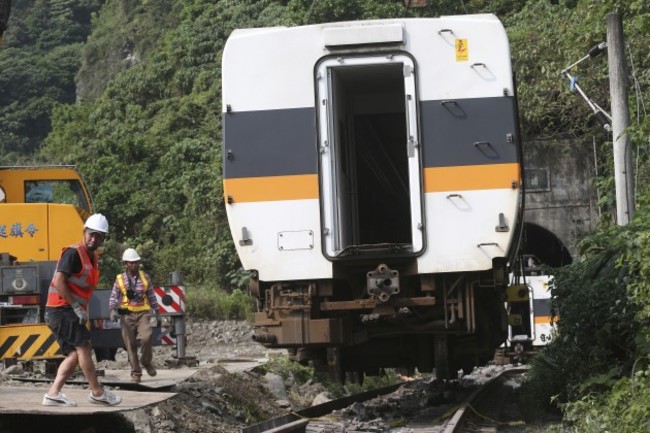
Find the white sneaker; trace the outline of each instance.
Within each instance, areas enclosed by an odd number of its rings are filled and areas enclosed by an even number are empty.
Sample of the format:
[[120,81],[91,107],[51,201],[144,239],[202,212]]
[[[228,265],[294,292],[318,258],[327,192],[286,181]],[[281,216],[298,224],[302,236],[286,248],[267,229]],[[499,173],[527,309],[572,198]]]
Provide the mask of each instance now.
[[92,391],[91,391],[87,401],[97,404],[112,405],[116,405],[122,402],[122,397],[114,394],[108,389],[104,387],[104,394],[98,397],[93,396]]
[[59,392],[58,396],[53,397],[45,394],[42,401],[42,405],[47,406],[77,406],[76,402],[70,399],[63,393]]

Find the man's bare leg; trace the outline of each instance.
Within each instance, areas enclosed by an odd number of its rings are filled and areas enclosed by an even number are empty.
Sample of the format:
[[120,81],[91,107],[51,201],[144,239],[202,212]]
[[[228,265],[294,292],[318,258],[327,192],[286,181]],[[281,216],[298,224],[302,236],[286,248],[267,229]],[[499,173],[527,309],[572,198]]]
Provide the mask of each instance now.
[[79,360],[77,351],[73,349],[66,357],[59,366],[55,379],[48,392],[48,395],[52,397],[57,397],[65,383],[72,375],[77,365]]
[[78,363],[88,383],[93,396],[100,397],[104,392],[103,388],[98,379],[93,359],[92,358],[92,348],[90,342],[87,342],[82,345],[75,348],[78,356]]

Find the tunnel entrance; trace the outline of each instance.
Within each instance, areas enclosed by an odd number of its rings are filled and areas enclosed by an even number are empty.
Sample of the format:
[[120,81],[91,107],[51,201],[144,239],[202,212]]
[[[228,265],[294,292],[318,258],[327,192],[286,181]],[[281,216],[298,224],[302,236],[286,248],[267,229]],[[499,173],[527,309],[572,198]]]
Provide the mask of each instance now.
[[530,223],[524,223],[522,243],[521,249],[524,255],[534,255],[544,264],[554,268],[562,267],[571,264],[573,259],[569,251],[560,239],[552,232],[536,224]]

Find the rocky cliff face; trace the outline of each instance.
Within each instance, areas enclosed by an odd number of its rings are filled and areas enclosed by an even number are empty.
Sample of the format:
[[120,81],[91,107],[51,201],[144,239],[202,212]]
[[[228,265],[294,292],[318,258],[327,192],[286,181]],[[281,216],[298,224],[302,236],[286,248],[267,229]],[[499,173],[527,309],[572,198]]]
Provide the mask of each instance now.
[[105,2],[95,18],[92,30],[83,50],[80,68],[76,76],[77,101],[92,101],[100,97],[114,76],[146,60],[152,51],[165,40],[164,34],[178,25],[177,10],[176,1],[151,2],[144,0],[133,1],[125,0]]

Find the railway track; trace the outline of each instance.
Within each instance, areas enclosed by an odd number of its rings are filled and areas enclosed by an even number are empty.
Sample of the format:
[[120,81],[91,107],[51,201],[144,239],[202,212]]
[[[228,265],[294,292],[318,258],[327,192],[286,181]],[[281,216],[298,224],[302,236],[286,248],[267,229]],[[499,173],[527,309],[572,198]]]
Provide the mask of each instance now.
[[389,394],[397,390],[402,384],[397,384],[334,400],[318,405],[314,406],[280,417],[276,418],[242,429],[240,433],[274,433],[305,432],[310,420],[315,418],[322,417],[336,411],[357,403],[367,401],[378,396]]
[[[243,429],[240,433],[286,433],[290,432],[311,433],[380,432],[405,433],[497,433],[501,427],[511,427],[518,423],[518,414],[512,414],[514,388],[518,386],[526,369],[520,368],[508,368],[500,371],[489,380],[479,385],[468,381],[463,385],[457,382],[421,381],[400,384],[332,401]],[[381,421],[376,415],[381,413]]]
[[512,397],[515,387],[519,386],[520,378],[527,369],[519,368],[514,368],[503,371],[472,393],[465,402],[461,405],[447,424],[442,433],[498,433],[500,427],[505,426],[511,427],[521,421],[504,418],[506,409],[512,405],[513,401]]

